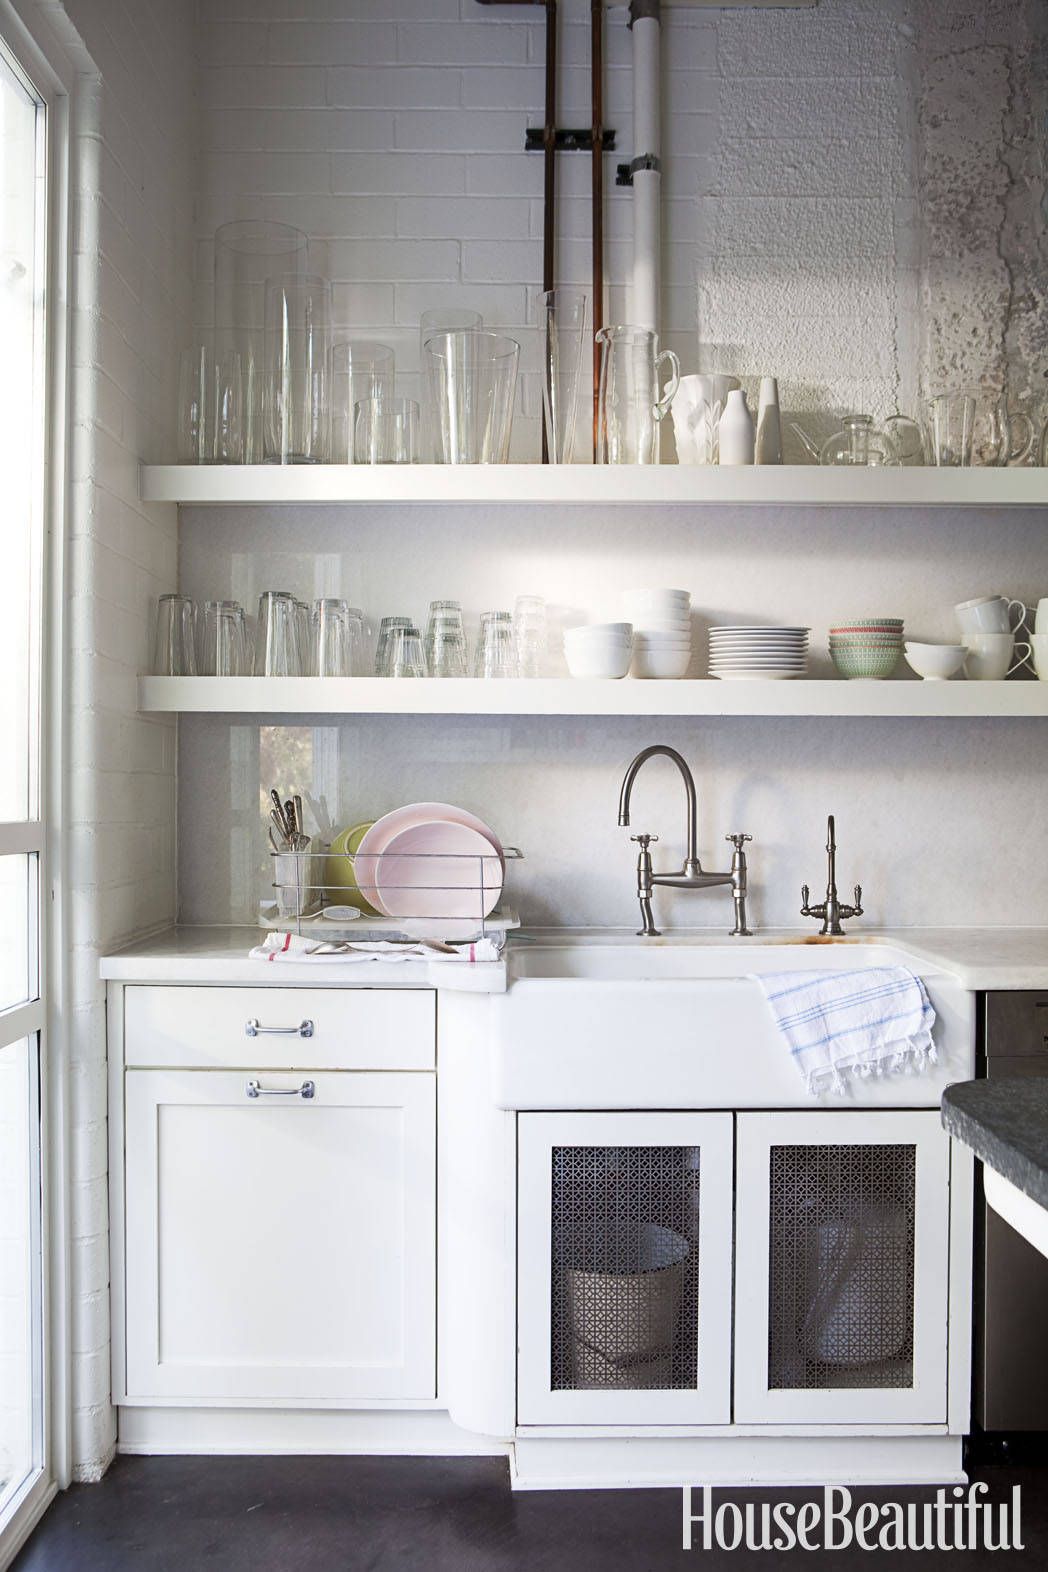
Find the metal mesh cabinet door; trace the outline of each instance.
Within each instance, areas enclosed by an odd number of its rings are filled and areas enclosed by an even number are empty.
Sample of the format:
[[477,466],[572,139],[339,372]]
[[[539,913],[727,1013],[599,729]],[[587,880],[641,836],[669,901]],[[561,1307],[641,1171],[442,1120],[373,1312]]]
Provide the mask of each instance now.
[[936,1112],[842,1112],[743,1115],[739,1118],[735,1417],[740,1422],[943,1423],[947,1415],[949,1145]]
[[519,1117],[518,1224],[518,1423],[728,1423],[730,1416],[730,1347],[733,1130],[731,1115],[674,1113],[525,1114]]

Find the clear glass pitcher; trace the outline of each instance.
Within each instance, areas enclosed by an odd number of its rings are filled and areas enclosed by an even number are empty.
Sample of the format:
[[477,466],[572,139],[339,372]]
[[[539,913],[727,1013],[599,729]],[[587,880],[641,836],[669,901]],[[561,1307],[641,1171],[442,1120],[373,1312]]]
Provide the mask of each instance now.
[[[680,366],[676,355],[670,349],[659,352],[656,332],[627,324],[603,328],[595,335],[601,350],[599,383],[597,463],[611,464],[653,464],[659,461],[659,427],[669,410],[680,379]],[[670,366],[669,382],[660,398],[659,369],[664,362]]]

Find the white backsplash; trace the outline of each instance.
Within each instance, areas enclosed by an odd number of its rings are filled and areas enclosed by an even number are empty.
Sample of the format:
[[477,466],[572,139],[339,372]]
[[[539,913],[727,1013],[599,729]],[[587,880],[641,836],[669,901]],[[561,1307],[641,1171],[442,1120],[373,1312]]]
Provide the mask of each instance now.
[[[280,726],[189,715],[179,722],[180,908],[183,922],[251,921],[269,876],[260,790],[272,769],[282,786],[325,795],[336,823],[349,824],[415,799],[453,800],[479,813],[527,857],[511,874],[508,893],[528,923],[632,925],[635,848],[616,821],[620,779],[633,754],[651,742],[666,741],[690,759],[700,787],[700,846],[709,867],[728,866],[725,832],[750,831],[752,910],[758,924],[798,924],[799,884],[822,890],[826,813],[837,813],[841,892],[861,881],[869,925],[1048,923],[1047,729],[1022,721],[357,717]],[[615,608],[621,590],[638,583],[690,587],[696,611],[696,675],[704,672],[704,625],[712,621],[780,620],[812,626],[815,675],[826,675],[825,627],[848,616],[902,614],[912,635],[951,638],[953,602],[997,589],[1030,600],[1048,591],[1048,554],[1039,510],[966,513],[708,508],[644,509],[332,508],[181,510],[181,585],[194,597],[234,595],[251,608],[260,588],[288,588],[302,596],[343,593],[375,619],[391,611],[422,615],[431,596],[459,596],[470,619],[523,593],[543,593],[553,605],[601,616]],[[660,866],[682,856],[683,796],[671,765],[651,764],[635,790],[633,827],[658,833]],[[662,922],[726,927],[731,903],[717,890],[696,896],[657,896]],[[1004,835],[1013,836],[1020,877],[1001,860]],[[260,746],[268,763],[260,783]]]

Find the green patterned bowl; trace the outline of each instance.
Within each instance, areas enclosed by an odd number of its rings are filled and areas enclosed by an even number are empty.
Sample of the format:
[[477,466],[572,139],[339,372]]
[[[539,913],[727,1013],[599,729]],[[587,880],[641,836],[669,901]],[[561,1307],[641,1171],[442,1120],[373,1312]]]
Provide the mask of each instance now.
[[831,655],[835,668],[842,677],[849,679],[885,679],[892,675],[898,663],[901,649],[899,645],[881,648],[867,646],[859,647],[842,647],[834,645],[831,649]]

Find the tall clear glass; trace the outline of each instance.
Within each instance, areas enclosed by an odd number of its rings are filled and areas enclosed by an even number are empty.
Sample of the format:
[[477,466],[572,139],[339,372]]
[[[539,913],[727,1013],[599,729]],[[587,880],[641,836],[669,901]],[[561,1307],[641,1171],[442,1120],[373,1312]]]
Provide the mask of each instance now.
[[302,276],[307,272],[309,242],[306,234],[290,225],[262,220],[242,220],[225,224],[216,231],[214,246],[214,339],[216,353],[220,356],[231,350],[240,355],[243,396],[243,462],[261,463],[264,455],[263,418],[265,287],[268,278]]
[[438,436],[438,461],[450,464],[487,464],[508,462],[520,353],[518,341],[488,331],[466,330],[440,334],[427,338],[424,349],[428,390]]
[[196,676],[195,643],[195,614],[193,601],[187,596],[174,593],[160,596],[157,605],[157,617],[155,630],[153,671],[156,675],[173,676]]
[[287,591],[265,591],[260,595],[256,627],[254,655],[254,675],[259,676],[299,676],[303,674],[303,665],[299,617],[295,598]]
[[422,453],[424,462],[440,462],[438,428],[431,405],[427,385],[425,343],[429,337],[456,331],[482,330],[484,326],[482,315],[474,310],[442,307],[435,307],[421,313],[419,331],[419,371],[422,432]]
[[332,411],[331,461],[335,463],[353,463],[355,414],[357,404],[366,399],[394,397],[395,387],[395,354],[391,346],[371,340],[355,339],[336,342],[333,349],[331,399]]
[[587,298],[582,291],[555,289],[542,294],[539,299],[540,325],[544,334],[543,393],[545,428],[548,459],[552,463],[571,463],[573,459],[577,415],[586,337]]
[[330,444],[331,294],[330,282],[317,275],[271,279],[266,285],[265,461],[284,464],[322,463],[328,459]]
[[178,462],[183,463],[240,463],[243,457],[243,409],[241,364],[239,353],[231,349],[218,354],[204,343],[181,352],[177,419],[178,441]]

